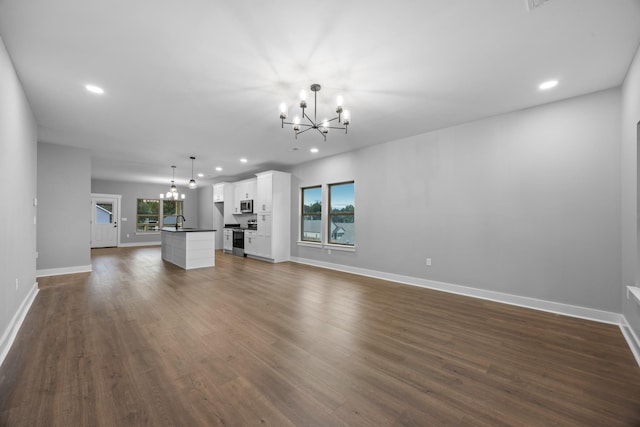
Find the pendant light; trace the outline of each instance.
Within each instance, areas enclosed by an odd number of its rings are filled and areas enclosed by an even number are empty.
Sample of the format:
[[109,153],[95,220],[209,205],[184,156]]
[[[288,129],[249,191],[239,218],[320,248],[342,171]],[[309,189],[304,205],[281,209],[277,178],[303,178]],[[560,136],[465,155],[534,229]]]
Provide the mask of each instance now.
[[193,156],[190,157],[190,158],[192,162],[192,176],[190,181],[189,182],[188,187],[191,189],[195,189],[197,186],[196,182],[194,179],[194,160],[197,159]]

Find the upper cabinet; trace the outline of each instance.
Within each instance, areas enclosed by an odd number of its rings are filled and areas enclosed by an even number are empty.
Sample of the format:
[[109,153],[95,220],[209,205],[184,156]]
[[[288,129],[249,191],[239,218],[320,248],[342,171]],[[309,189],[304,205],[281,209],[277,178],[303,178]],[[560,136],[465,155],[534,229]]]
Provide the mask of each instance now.
[[225,200],[224,194],[225,186],[228,186],[232,184],[226,183],[217,183],[219,184],[214,184],[213,189],[213,201],[216,202],[224,202]]
[[235,183],[233,210],[233,214],[241,214],[240,202],[246,200],[254,200],[256,197],[256,178],[240,181]]
[[263,213],[272,212],[273,194],[273,172],[264,172],[266,173],[257,174],[257,193],[256,202],[254,206],[254,211],[257,213]]

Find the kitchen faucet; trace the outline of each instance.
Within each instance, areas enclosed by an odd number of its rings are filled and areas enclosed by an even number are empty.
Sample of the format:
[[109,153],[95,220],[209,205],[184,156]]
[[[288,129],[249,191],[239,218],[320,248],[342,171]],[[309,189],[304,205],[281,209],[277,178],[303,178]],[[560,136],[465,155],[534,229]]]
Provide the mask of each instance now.
[[186,222],[186,218],[182,215],[176,215],[176,224],[175,222],[176,230],[180,229],[179,228],[178,222],[178,218],[182,218],[182,226],[184,226],[184,222]]

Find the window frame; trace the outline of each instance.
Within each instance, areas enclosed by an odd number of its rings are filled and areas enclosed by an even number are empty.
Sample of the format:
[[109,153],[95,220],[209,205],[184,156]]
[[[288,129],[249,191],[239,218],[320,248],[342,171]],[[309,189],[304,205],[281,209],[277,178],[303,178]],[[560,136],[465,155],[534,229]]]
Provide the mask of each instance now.
[[[349,181],[345,181],[327,184],[327,196],[328,200],[327,207],[327,222],[326,226],[327,230],[327,234],[326,245],[333,245],[341,247],[355,247],[355,180],[351,180]],[[354,209],[353,212],[332,213],[332,204],[331,200],[332,194],[332,188],[335,187],[350,184],[353,186],[353,205]],[[331,228],[333,223],[332,218],[334,216],[350,216],[353,218],[351,222],[354,226],[354,234],[352,243],[343,243],[335,241],[332,241]]]
[[[140,235],[159,234],[162,228],[165,226],[164,221],[165,216],[164,211],[164,204],[165,200],[161,198],[137,197],[136,200],[136,219],[135,234]],[[151,201],[158,201],[158,214],[140,214],[138,210],[138,204],[140,200]],[[141,223],[139,219],[140,216],[149,217],[157,216],[157,223],[154,225],[158,228],[153,230],[139,231],[139,225],[151,224],[149,223]],[[176,202],[176,213],[171,215],[184,215],[184,200],[169,200],[172,202]]]
[[[329,184],[325,183],[317,185],[300,186],[298,194],[300,198],[298,209],[298,233],[297,246],[327,250],[327,253],[331,253],[331,250],[346,252],[356,252],[355,233],[355,223],[356,219],[355,208],[355,179],[335,182]],[[329,191],[332,185],[353,184],[353,203],[354,209],[353,213],[349,213],[343,212],[342,215],[353,215],[354,233],[353,243],[348,243],[332,242],[329,240],[330,228],[329,212],[330,208],[329,197]],[[304,204],[303,191],[304,189],[321,187],[321,242],[302,240],[303,234],[303,208]]]
[[[299,221],[300,229],[300,242],[303,242],[307,244],[322,244],[324,236],[323,229],[323,205],[323,197],[324,193],[322,185],[312,185],[314,186],[302,187],[300,189],[300,223]],[[321,208],[320,212],[316,215],[315,212],[313,216],[319,216],[320,220],[319,240],[315,240],[305,239],[305,233],[304,224],[305,216],[311,216],[304,211],[305,203],[305,199],[304,194],[305,190],[310,190],[313,189],[320,189],[320,204]]]

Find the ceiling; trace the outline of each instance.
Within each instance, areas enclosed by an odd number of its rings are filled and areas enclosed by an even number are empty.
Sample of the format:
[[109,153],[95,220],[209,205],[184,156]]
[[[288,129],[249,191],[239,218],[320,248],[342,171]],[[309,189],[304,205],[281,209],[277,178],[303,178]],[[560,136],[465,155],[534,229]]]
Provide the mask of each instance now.
[[[550,0],[529,12],[526,0],[323,1],[179,0],[0,0],[0,32],[37,120],[39,141],[90,149],[93,178],[169,184],[172,165],[176,165],[176,183],[183,185],[191,178],[191,156],[196,156],[195,171],[206,175],[198,182],[240,178],[256,171],[292,165],[457,124],[620,85],[640,42],[640,0]],[[278,106],[283,101],[288,104],[290,117],[300,112],[296,105],[299,91],[319,82],[318,117],[334,116],[336,95],[341,94],[352,117],[348,135],[332,129],[325,142],[318,133],[308,132],[295,139],[290,126],[281,129]],[[540,91],[537,84],[552,78],[561,82],[554,90]],[[88,82],[105,88],[100,97],[83,89]],[[308,150],[313,147],[320,149],[316,155]]]

